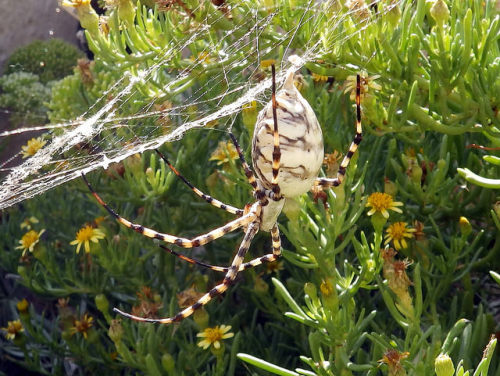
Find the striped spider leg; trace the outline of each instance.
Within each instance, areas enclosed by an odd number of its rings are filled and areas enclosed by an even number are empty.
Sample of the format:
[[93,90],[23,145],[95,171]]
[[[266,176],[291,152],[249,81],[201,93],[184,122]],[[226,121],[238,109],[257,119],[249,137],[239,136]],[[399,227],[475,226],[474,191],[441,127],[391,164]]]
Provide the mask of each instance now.
[[197,188],[182,175],[176,169],[165,156],[165,155],[161,153],[158,149],[155,149],[156,152],[164,161],[180,180],[184,182],[194,193],[207,202],[212,205],[233,214],[240,216],[244,213],[244,211],[226,204],[204,193]]
[[[238,271],[243,271],[250,268],[258,266],[264,263],[272,262],[279,258],[281,253],[281,241],[277,224],[271,229],[272,243],[273,253],[262,256],[254,259],[248,262],[241,264]],[[171,249],[161,244],[160,247],[175,256],[189,263],[207,268],[214,271],[227,273],[230,267],[225,267],[207,264],[196,259],[190,258]]]
[[339,167],[336,178],[317,178],[314,185],[320,186],[324,188],[333,186],[335,187],[340,185],[345,177],[346,169],[349,164],[352,157],[357,150],[359,145],[362,140],[361,108],[360,106],[361,88],[361,78],[358,73],[356,81],[356,133],[347,153],[343,159]]

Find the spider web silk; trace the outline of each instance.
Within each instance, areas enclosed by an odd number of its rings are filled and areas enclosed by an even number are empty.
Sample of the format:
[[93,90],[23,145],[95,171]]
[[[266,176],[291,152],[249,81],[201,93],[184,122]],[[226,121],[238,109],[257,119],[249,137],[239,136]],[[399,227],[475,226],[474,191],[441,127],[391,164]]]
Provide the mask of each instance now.
[[[132,115],[122,116],[119,110],[122,106],[130,106],[142,83],[149,83],[172,62],[173,57],[184,53],[192,44],[201,39],[219,21],[223,20],[225,16],[221,11],[219,18],[206,23],[191,31],[188,37],[171,45],[148,68],[134,69],[118,78],[80,117],[55,123],[7,131],[0,134],[0,142],[7,142],[12,135],[46,131],[47,144],[34,155],[21,161],[16,167],[5,167],[6,163],[0,166],[2,177],[0,195],[0,209],[6,208],[97,169],[106,168],[112,163],[119,162],[132,155],[157,148],[166,143],[182,138],[187,131],[219,121],[230,131],[232,122],[245,104],[255,100],[263,104],[270,100],[271,77],[256,81],[241,78],[243,71],[247,78],[256,75],[263,57],[275,50],[282,49],[283,60],[277,63],[277,83],[278,89],[289,71],[296,71],[322,54],[322,41],[310,41],[299,47],[291,48],[296,37],[303,27],[318,28],[317,19],[322,16],[324,2],[312,1],[301,10],[301,16],[289,30],[281,30],[282,38],[263,48],[259,46],[260,34],[281,16],[281,8],[269,9],[265,17],[250,10],[243,24],[236,25],[234,29],[226,32],[228,36],[238,30],[247,30],[244,34],[219,47],[217,51],[203,51],[216,56],[220,69],[204,84],[181,92],[179,100],[166,110],[154,108],[158,98],[155,94]],[[340,13],[331,19],[331,27],[341,29],[341,25],[350,17],[356,25],[356,33],[338,32],[330,42],[343,44],[377,20],[378,16],[367,19],[357,17],[356,9]],[[162,90],[162,95],[177,91],[184,84],[189,73],[188,68],[172,74],[169,82]],[[176,120],[158,135],[158,127],[151,120],[167,115]],[[241,52],[250,45],[255,55],[250,59]],[[216,85],[224,85],[225,92],[213,94],[211,89]],[[194,61],[191,69],[203,69],[203,61]],[[404,0],[399,0],[384,8],[382,12],[387,12]],[[80,147],[89,143],[94,145],[91,153]],[[194,116],[188,110],[194,106],[198,109]],[[371,9],[380,1],[374,1],[366,7]],[[149,120],[149,126],[140,124]]]

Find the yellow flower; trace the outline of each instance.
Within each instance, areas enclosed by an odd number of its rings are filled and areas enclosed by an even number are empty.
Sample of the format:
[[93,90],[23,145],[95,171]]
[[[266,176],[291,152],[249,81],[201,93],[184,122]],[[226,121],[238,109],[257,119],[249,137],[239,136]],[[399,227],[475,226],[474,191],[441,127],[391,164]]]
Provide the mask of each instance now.
[[257,103],[256,101],[252,101],[247,103],[242,106],[242,111],[248,113],[252,113],[256,111],[257,107]]
[[28,231],[27,233],[23,235],[23,236],[19,242],[21,245],[15,248],[16,249],[22,249],[23,251],[22,255],[24,256],[27,250],[28,251],[33,252],[34,248],[38,242],[41,236],[45,231],[45,229],[43,229],[39,232],[37,232],[33,230]]
[[26,228],[27,230],[31,230],[31,224],[35,224],[40,222],[38,220],[36,217],[32,216],[30,217],[25,219],[20,225],[20,227],[21,229]]
[[275,59],[266,59],[261,61],[260,64],[261,69],[265,69],[271,67],[276,62]]
[[397,222],[392,224],[387,228],[385,238],[385,245],[392,241],[396,250],[403,248],[404,250],[408,246],[405,238],[413,238],[413,234],[417,230],[413,228],[407,228],[407,222]]
[[339,164],[340,166],[340,161],[342,157],[342,153],[341,153],[334,149],[333,153],[328,154],[328,153],[324,155],[323,163],[326,167],[326,172],[328,177],[333,177],[338,172]]
[[22,150],[23,158],[27,158],[34,155],[37,151],[43,147],[46,143],[41,137],[37,137],[39,138],[33,138],[29,140],[25,146],[22,146]]
[[280,271],[284,269],[283,261],[274,261],[276,262],[267,263],[266,266],[266,273],[269,274],[274,273],[279,274],[279,270]]
[[[361,99],[363,99],[365,95],[367,95],[370,89],[377,91],[379,91],[383,88],[379,84],[374,81],[380,77],[380,75],[369,76],[365,73],[366,74],[361,74],[360,91]],[[357,75],[351,75],[346,78],[346,82],[344,88],[344,93],[350,92],[350,99],[354,102],[356,95],[357,79]]]
[[79,230],[76,235],[76,239],[69,244],[73,245],[77,245],[76,253],[79,253],[81,245],[84,244],[85,252],[88,253],[90,252],[90,241],[97,243],[100,239],[104,239],[105,235],[100,229],[87,225]]
[[318,82],[324,82],[328,81],[328,76],[324,75],[316,74],[317,73],[312,73],[312,75],[313,81]]
[[231,160],[234,160],[238,158],[238,153],[235,147],[231,142],[227,141],[228,142],[221,141],[218,146],[216,150],[211,154],[210,160],[217,160],[217,166],[222,164],[227,163]]
[[99,17],[93,8],[92,9],[91,0],[63,0],[62,3],[63,6],[68,7],[75,8],[81,26],[94,36],[98,35],[99,31]]
[[77,8],[83,6],[90,5],[91,0],[63,0],[62,3],[62,5],[68,7],[72,7]]
[[207,51],[202,51],[196,56],[192,55],[190,58],[191,61],[195,62],[199,62],[207,64],[211,63],[213,61],[210,55]]
[[73,327],[70,328],[71,334],[81,333],[84,337],[86,340],[87,338],[89,329],[92,327],[93,317],[89,316],[88,316],[87,312],[81,320],[75,320],[74,323]]
[[402,210],[397,207],[403,205],[403,202],[398,202],[394,201],[392,196],[386,193],[375,192],[371,194],[368,198],[367,207],[372,207],[367,214],[369,217],[377,212],[380,212],[386,220],[389,216],[388,209],[402,214]]
[[217,326],[213,328],[207,328],[203,330],[203,332],[198,333],[197,337],[205,338],[199,342],[198,346],[204,348],[202,349],[206,349],[211,346],[218,350],[221,346],[221,340],[226,339],[233,337],[235,333],[229,332],[232,326],[226,325],[220,325],[222,326]]
[[20,313],[24,313],[28,311],[29,305],[28,301],[24,298],[16,304],[17,308]]
[[5,331],[5,337],[9,340],[14,340],[19,333],[24,332],[24,329],[20,320],[17,320],[13,321],[8,321],[8,326],[4,328],[0,328]]
[[96,226],[99,226],[102,222],[106,220],[106,217],[102,216],[99,216],[95,218],[93,222]]

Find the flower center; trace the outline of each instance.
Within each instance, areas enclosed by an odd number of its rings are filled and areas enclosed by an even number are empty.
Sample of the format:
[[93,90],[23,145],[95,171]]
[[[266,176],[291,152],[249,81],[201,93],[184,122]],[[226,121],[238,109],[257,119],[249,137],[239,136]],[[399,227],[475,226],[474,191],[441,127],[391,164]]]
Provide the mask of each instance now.
[[213,343],[223,339],[223,335],[222,331],[218,328],[207,328],[206,331],[206,338],[209,342]]
[[21,241],[23,245],[23,247],[28,248],[33,244],[37,242],[39,238],[39,236],[37,232],[33,230],[31,230],[25,234],[22,238]]
[[87,226],[83,228],[79,230],[79,231],[77,234],[77,239],[79,242],[83,242],[91,240],[91,237],[92,239],[94,229],[90,226]]
[[396,222],[398,223],[394,223],[391,227],[391,234],[394,240],[395,239],[403,239],[404,236],[407,231],[406,226],[407,225],[403,222]]
[[379,211],[385,210],[390,208],[393,201],[391,196],[389,194],[385,193],[376,192],[371,195],[369,200],[372,207]]

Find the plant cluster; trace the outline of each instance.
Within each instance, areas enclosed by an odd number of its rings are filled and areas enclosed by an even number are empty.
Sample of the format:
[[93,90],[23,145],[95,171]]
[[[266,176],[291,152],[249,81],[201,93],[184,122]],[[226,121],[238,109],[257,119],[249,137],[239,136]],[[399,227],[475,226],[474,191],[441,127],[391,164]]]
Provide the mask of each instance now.
[[72,74],[78,58],[82,56],[81,52],[75,47],[68,43],[58,39],[51,39],[47,41],[38,40],[17,49],[8,59],[5,64],[4,75],[0,77],[0,107],[7,109],[10,114],[10,121],[16,126],[24,123],[31,124],[44,124],[47,120],[47,109],[46,104],[51,96],[51,89],[55,81]]
[[19,48],[12,53],[5,63],[4,72],[6,75],[17,72],[25,72],[34,74],[39,76],[40,82],[45,84],[51,81],[59,80],[68,75],[72,74],[78,58],[82,58],[82,53],[74,46],[60,39],[54,38],[46,41],[38,40]]
[[[244,67],[254,64],[260,76],[269,75],[269,60],[281,61],[283,49],[269,47],[278,44],[299,51],[311,41],[322,42],[303,70],[297,85],[313,108],[323,129],[326,153],[322,173],[334,177],[354,131],[353,92],[356,74],[362,70],[362,111],[365,136],[341,186],[325,191],[317,190],[287,203],[279,220],[283,239],[283,260],[246,271],[224,296],[177,325],[157,326],[127,320],[113,313],[113,306],[143,317],[166,317],[193,303],[222,277],[173,257],[154,242],[115,222],[80,181],[69,183],[1,214],[0,265],[7,278],[3,279],[1,362],[45,374],[96,373],[167,375],[412,375],[500,375],[496,334],[499,330],[500,206],[497,191],[464,181],[456,169],[464,168],[482,173],[484,178],[499,177],[498,167],[483,163],[479,146],[497,147],[500,122],[500,16],[496,0],[379,1],[373,8],[363,2],[328,1],[311,8],[309,1],[161,1],[146,5],[125,0],[108,2],[107,15],[99,17],[86,0],[64,1],[76,8],[96,61],[82,66],[55,87],[50,105],[52,120],[76,117],[124,88],[114,80],[135,75],[157,63],[171,46],[187,46],[147,81],[136,80],[128,104],[115,109],[117,117],[136,114],[146,108],[164,111],[162,116],[131,122],[128,127],[103,131],[99,138],[80,148],[79,153],[92,153],[108,137],[139,137],[150,131],[159,135],[201,110],[189,108],[179,117],[170,119],[168,109],[202,86],[206,94],[198,106],[216,107],[228,86],[205,84],[224,67],[214,59],[232,39],[246,34],[244,19],[251,13],[256,22],[272,14],[273,22],[261,30],[258,46],[245,44],[227,59],[247,62],[227,75],[235,85],[248,79]],[[87,176],[98,192],[121,215],[147,227],[189,238],[227,222],[234,217],[200,201],[154,152],[146,152]],[[241,208],[253,199],[233,145],[217,130],[205,129],[186,133],[179,141],[162,146],[162,151],[193,184],[214,197]],[[227,265],[242,237],[230,234],[186,254],[214,265]],[[232,128],[249,158],[251,133],[260,105],[248,103]],[[269,234],[259,234],[252,243],[251,254],[263,254],[269,247]],[[168,85],[182,71],[182,81]],[[188,32],[209,25],[205,32]],[[309,20],[297,30],[298,20]]]
[[15,125],[26,123],[44,123],[47,119],[47,109],[45,105],[46,101],[51,95],[51,87],[40,82],[39,78],[36,74],[25,72],[18,72],[0,76],[0,107],[9,109],[11,122]]

